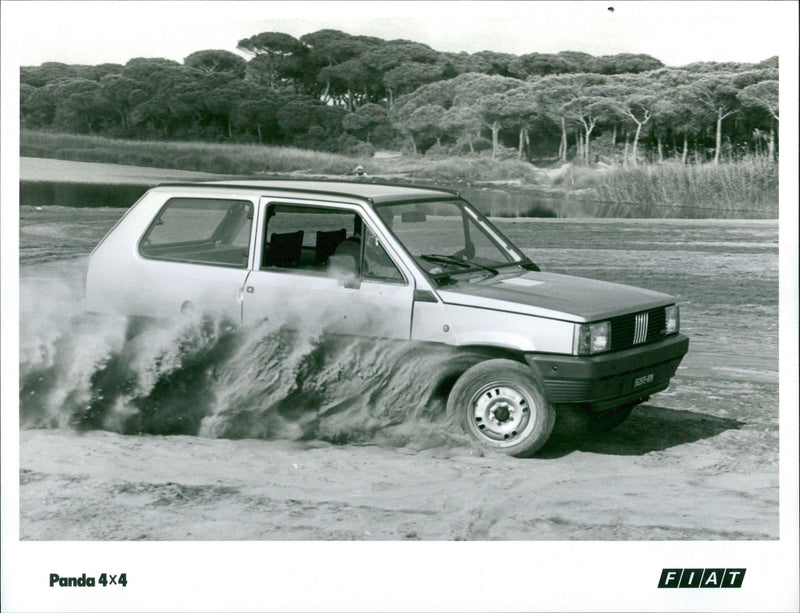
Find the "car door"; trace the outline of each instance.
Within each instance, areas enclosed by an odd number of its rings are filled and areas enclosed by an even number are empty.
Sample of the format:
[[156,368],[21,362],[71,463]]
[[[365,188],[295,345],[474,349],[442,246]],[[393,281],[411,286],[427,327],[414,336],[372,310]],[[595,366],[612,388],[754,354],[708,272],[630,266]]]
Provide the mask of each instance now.
[[[373,225],[369,223],[356,205],[286,201],[264,198],[260,204],[257,263],[246,279],[243,297],[243,323],[252,324],[266,320],[276,326],[286,326],[292,329],[400,339],[410,339],[414,286],[412,278],[385,249]],[[373,262],[370,269],[365,262]]]

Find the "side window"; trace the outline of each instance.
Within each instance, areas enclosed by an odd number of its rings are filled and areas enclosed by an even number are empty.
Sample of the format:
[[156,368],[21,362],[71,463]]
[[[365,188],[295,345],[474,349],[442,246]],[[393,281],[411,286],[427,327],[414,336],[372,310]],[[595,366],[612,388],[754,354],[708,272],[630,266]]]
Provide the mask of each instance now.
[[[301,270],[328,276],[347,277],[358,275],[365,279],[401,282],[405,280],[376,238],[363,223],[358,213],[336,209],[283,204],[272,204],[267,207],[264,254],[262,269],[276,268]],[[362,238],[367,239],[362,245]]]
[[250,234],[253,216],[253,204],[248,201],[217,199],[175,198],[168,201],[161,210],[139,243],[139,253],[146,258],[237,267],[243,268],[247,266],[249,252]]
[[365,228],[364,237],[364,262],[362,274],[364,279],[371,279],[403,283],[404,279],[403,275],[397,268],[387,253],[377,237],[367,228]]
[[262,268],[289,268],[328,273],[332,263],[331,256],[348,254],[352,259],[351,266],[357,266],[360,254],[360,245],[361,219],[356,213],[342,210],[303,206],[274,204],[268,206],[265,233],[265,242]]

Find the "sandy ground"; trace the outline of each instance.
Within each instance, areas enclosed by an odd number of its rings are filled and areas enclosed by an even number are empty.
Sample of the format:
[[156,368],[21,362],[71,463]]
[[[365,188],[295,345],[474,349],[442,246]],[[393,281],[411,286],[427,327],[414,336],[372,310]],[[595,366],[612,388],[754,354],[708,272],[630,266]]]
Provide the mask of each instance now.
[[77,540],[195,539],[202,540],[370,540],[459,540],[760,539],[776,538],[777,474],[774,467],[731,466],[730,447],[746,443],[747,435],[733,430],[716,436],[722,441],[706,440],[715,425],[692,413],[644,407],[614,434],[580,444],[582,448],[525,461],[496,456],[477,457],[466,452],[438,452],[248,440],[215,440],[186,436],[124,436],[107,432],[23,431],[21,437],[22,539]]
[[[467,445],[367,444],[333,444],[321,441],[218,439],[184,435],[125,435],[108,431],[77,432],[68,428],[24,429],[20,432],[20,538],[34,540],[758,540],[778,538],[777,222],[516,220],[500,226],[546,269],[631,283],[677,294],[682,302],[683,328],[693,343],[670,389],[637,408],[627,422],[611,433],[556,439],[536,458],[522,460],[478,452]],[[55,277],[58,257],[77,258],[112,224],[120,211],[24,210],[21,216],[22,279]],[[57,258],[44,256],[46,244]]]

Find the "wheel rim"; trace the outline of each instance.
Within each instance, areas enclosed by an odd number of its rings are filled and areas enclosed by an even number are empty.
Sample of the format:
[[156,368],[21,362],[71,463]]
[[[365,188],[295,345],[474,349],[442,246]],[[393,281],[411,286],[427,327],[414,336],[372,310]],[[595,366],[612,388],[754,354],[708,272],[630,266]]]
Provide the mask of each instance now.
[[479,437],[495,445],[502,446],[509,446],[517,443],[528,434],[534,423],[535,402],[530,396],[509,382],[496,382],[483,387],[474,394],[469,402],[467,419],[471,430]]

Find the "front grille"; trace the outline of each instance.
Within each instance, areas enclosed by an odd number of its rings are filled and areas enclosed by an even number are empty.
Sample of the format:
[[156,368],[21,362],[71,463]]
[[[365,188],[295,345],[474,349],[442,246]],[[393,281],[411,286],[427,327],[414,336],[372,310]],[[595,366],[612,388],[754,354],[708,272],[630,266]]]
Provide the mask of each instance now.
[[635,345],[657,341],[664,337],[666,333],[666,316],[664,307],[643,312],[625,315],[611,319],[611,337],[612,341],[611,350],[615,351],[629,348]]

